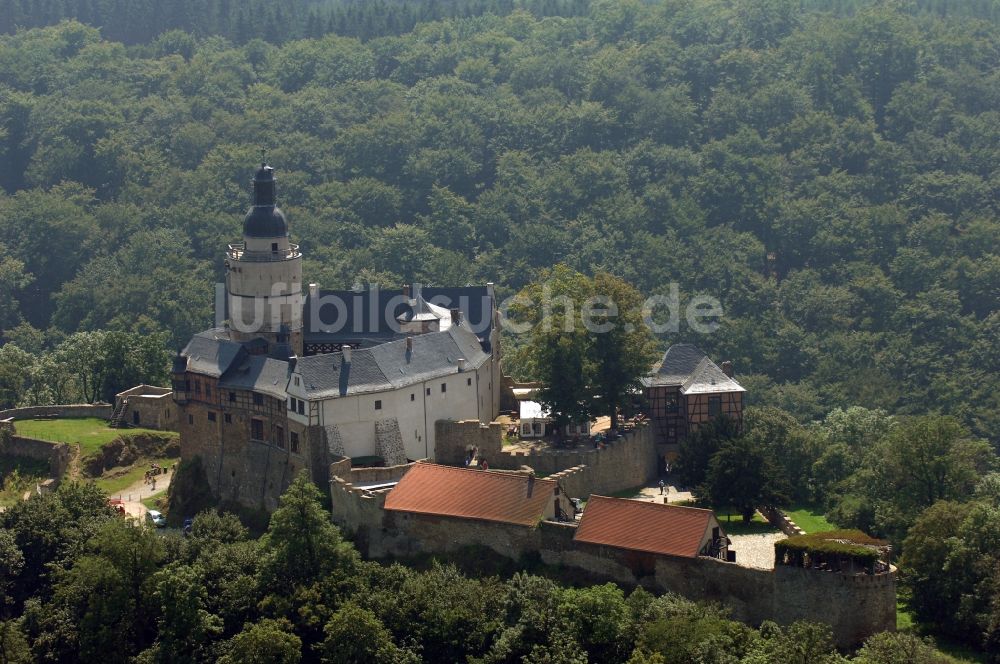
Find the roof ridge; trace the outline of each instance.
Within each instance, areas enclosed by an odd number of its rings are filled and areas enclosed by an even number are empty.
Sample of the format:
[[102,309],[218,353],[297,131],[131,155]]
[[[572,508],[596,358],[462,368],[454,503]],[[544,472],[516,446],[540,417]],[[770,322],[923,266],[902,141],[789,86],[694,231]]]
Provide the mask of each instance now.
[[711,509],[665,503],[658,503],[650,501],[599,495],[592,495],[588,500],[588,504],[596,498],[628,503],[656,509],[668,508],[685,510],[702,513],[707,517],[714,513]]

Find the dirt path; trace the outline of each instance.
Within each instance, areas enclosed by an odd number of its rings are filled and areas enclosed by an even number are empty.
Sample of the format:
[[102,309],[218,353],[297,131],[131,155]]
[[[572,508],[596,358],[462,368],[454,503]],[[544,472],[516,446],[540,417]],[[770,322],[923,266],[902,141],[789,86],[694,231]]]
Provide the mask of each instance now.
[[169,472],[156,476],[155,488],[141,480],[109,497],[114,498],[120,498],[123,502],[126,512],[131,516],[143,518],[148,510],[140,501],[153,495],[162,493],[168,488],[172,479],[174,470],[173,466]]

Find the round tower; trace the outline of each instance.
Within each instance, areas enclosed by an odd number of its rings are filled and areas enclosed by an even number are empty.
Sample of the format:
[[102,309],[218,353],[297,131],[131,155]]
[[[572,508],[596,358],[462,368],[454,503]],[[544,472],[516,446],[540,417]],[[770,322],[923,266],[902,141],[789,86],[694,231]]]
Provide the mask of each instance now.
[[303,301],[301,289],[302,258],[298,245],[289,243],[288,226],[284,214],[276,205],[276,181],[273,168],[263,162],[253,178],[253,204],[243,220],[243,242],[229,245],[226,261],[226,288],[231,337],[235,341],[247,341],[261,336],[271,344],[288,343],[296,355],[302,354],[302,315]]

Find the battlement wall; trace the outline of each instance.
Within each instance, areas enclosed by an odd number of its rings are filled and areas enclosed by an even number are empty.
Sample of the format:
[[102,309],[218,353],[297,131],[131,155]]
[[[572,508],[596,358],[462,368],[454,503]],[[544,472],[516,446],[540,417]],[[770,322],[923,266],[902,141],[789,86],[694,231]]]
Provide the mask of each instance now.
[[110,419],[114,407],[110,404],[68,404],[64,405],[36,406],[15,408],[0,411],[0,420],[12,418],[16,420],[32,419],[40,417],[58,419],[87,418]]

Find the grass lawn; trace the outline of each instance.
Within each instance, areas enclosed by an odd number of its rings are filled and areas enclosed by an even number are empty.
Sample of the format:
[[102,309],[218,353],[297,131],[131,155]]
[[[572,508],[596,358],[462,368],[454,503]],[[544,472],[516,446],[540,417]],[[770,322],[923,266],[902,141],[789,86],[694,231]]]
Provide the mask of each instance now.
[[[115,476],[108,476],[96,479],[95,483],[111,497],[115,497],[130,486],[142,480],[147,469],[155,462],[162,466],[169,466],[173,468],[180,459],[176,458],[165,457],[155,459],[141,460],[123,474]],[[149,491],[150,487],[143,487],[143,492]]]
[[726,534],[730,535],[765,534],[781,532],[764,519],[759,513],[755,513],[752,520],[749,524],[744,524],[741,514],[733,512],[729,512],[722,510],[716,510],[715,514]]
[[823,514],[818,508],[801,505],[796,505],[789,509],[783,510],[786,515],[807,533],[825,532],[829,531],[836,530],[836,526],[827,521]]
[[174,433],[139,428],[115,429],[108,427],[106,421],[98,418],[82,418],[78,419],[30,420],[20,420],[15,423],[18,434],[27,437],[56,442],[79,443],[81,448],[81,455],[86,457],[120,436],[138,433],[150,433],[160,435],[178,435]]

